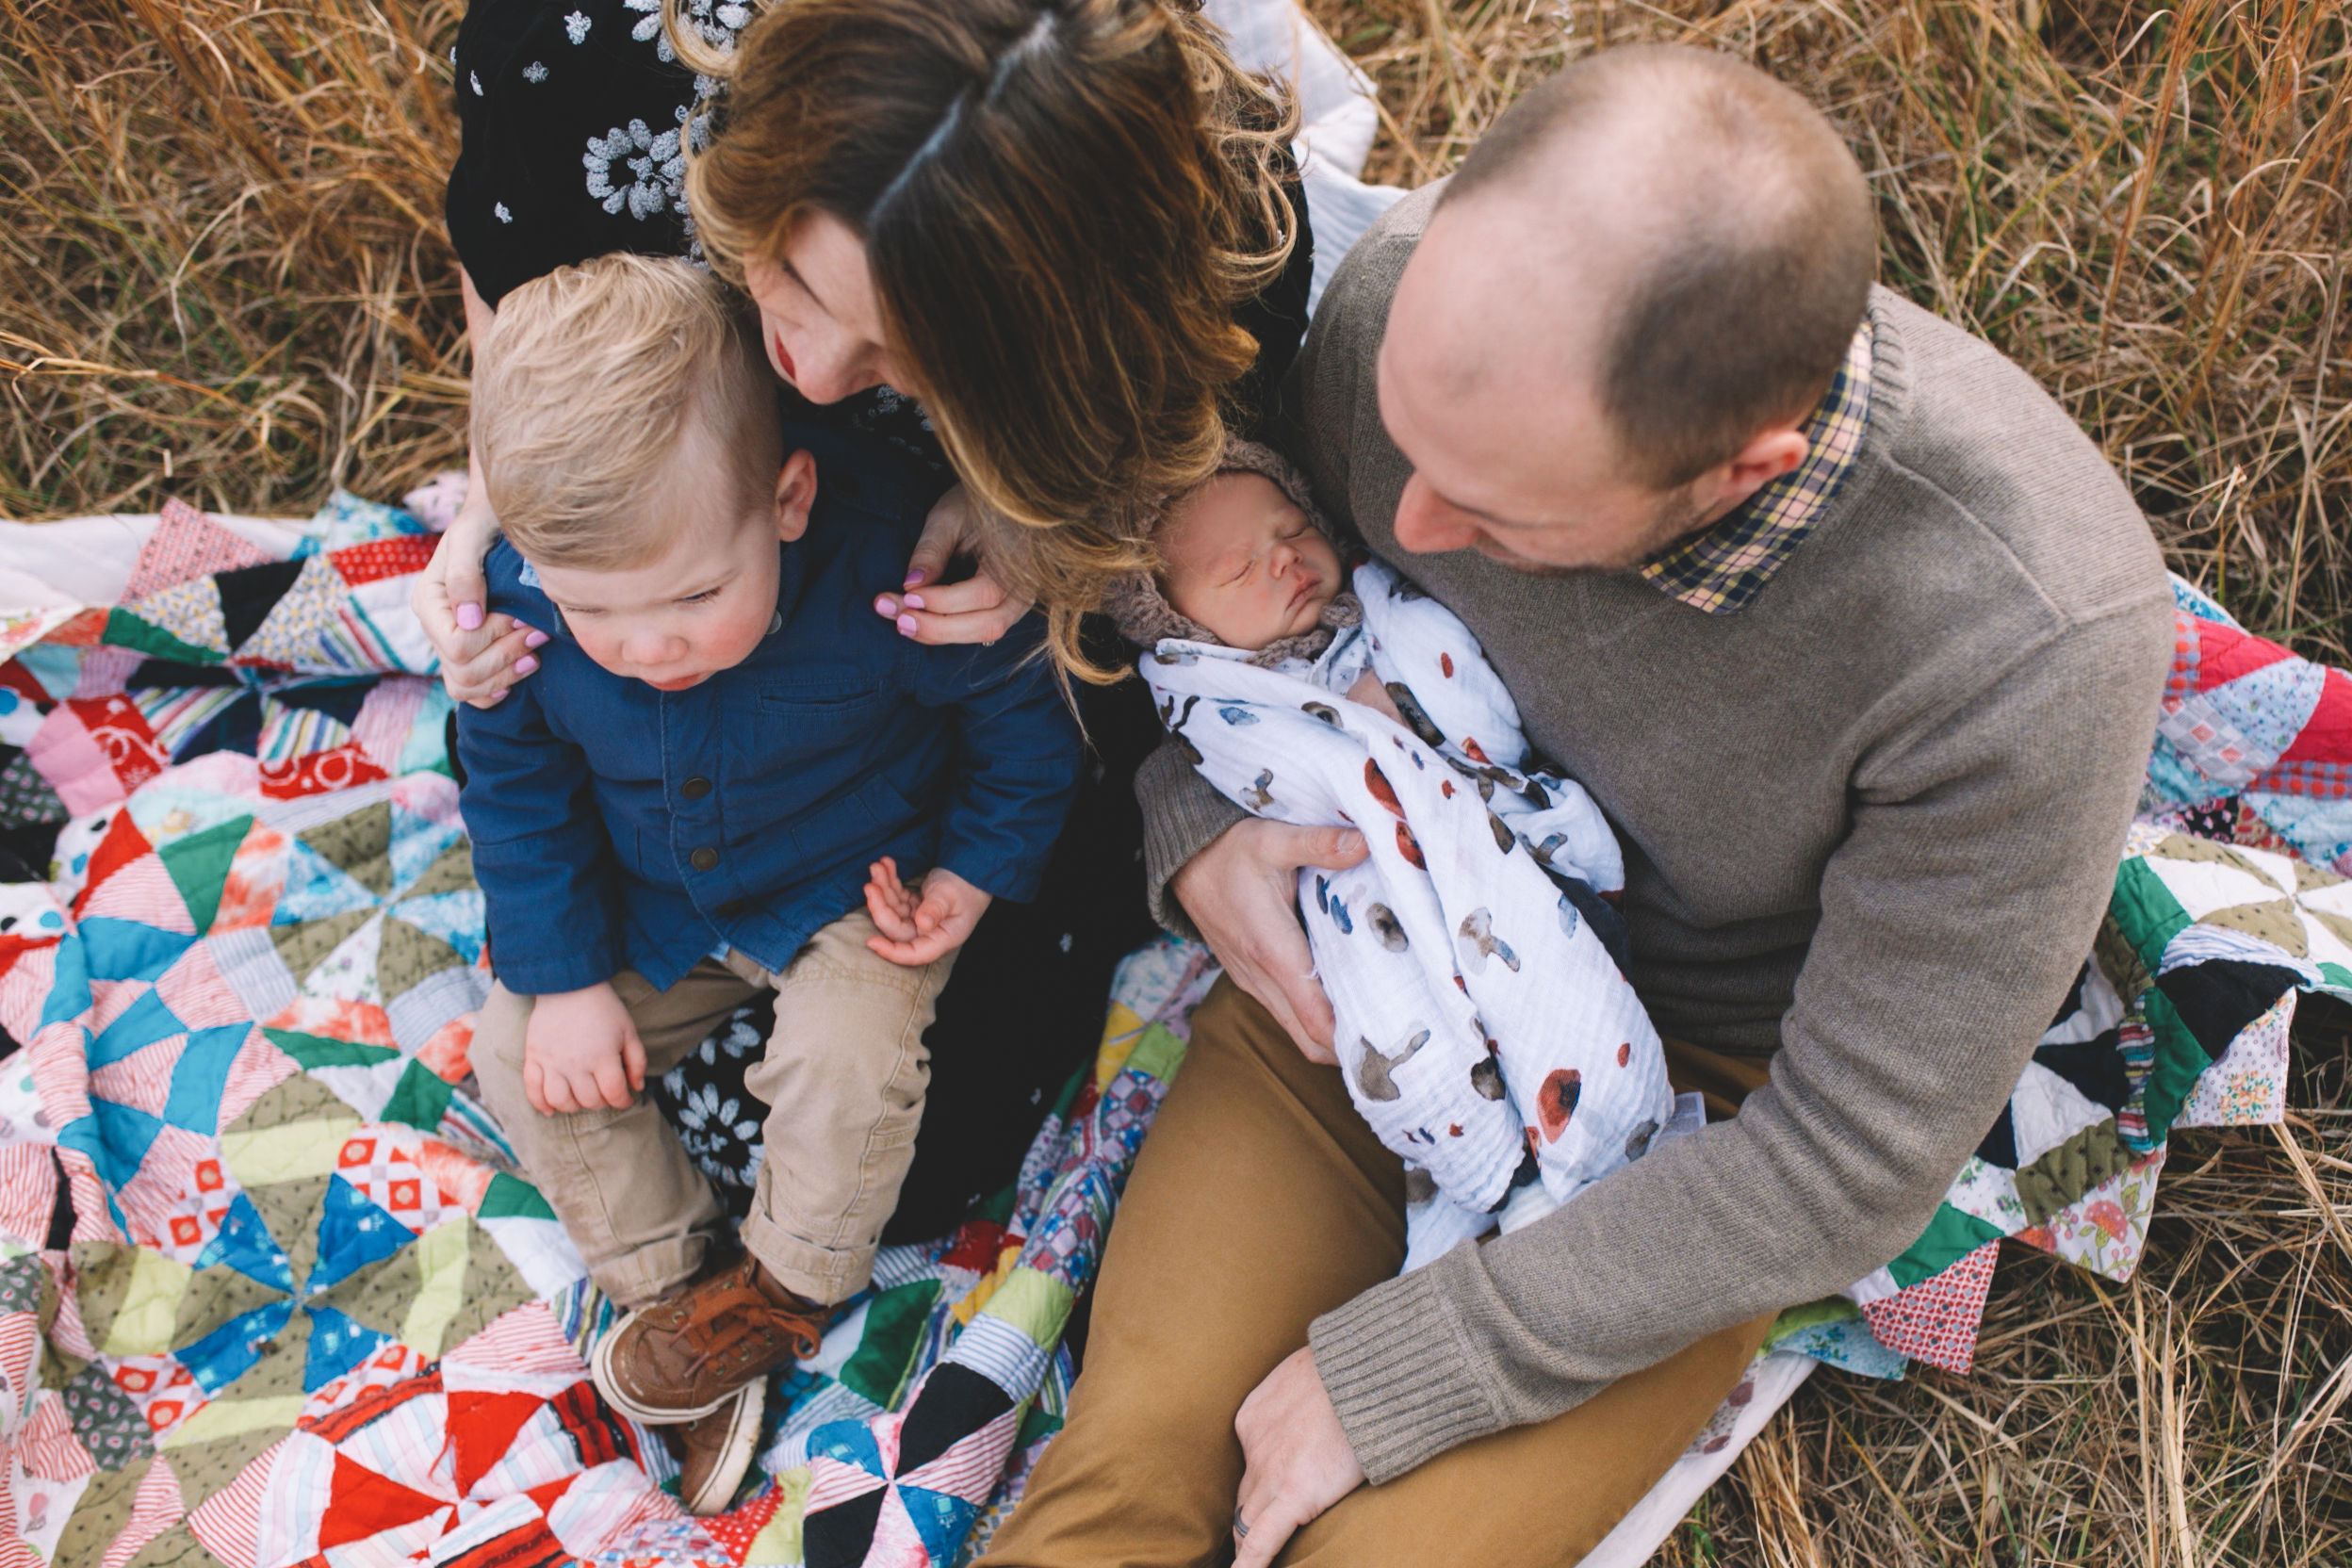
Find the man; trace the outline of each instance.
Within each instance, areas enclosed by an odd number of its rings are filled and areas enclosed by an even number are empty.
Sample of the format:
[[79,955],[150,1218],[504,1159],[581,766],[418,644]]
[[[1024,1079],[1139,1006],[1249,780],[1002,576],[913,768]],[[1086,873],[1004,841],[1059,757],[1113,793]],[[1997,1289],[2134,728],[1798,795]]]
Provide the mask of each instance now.
[[1302,456],[1327,506],[1470,626],[1515,694],[1532,742],[1588,787],[1625,841],[1632,973],[1679,1076],[1726,1119],[1654,1150],[1538,1223],[1399,1278],[1402,1175],[1348,1106],[1294,909],[1297,867],[1351,863],[1360,840],[1240,817],[1166,749],[1144,773],[1152,878],[1224,959],[1229,982],[1199,1010],[1188,1059],[1139,1161],[1107,1256],[1071,1416],[988,1561],[1029,1567],[1215,1561],[1319,1563],[1573,1563],[1663,1472],[1741,1374],[1773,1313],[1849,1285],[1914,1241],[2014,1084],[2095,935],[2148,748],[2173,625],[2159,553],[2123,485],[2060,408],[1992,350],[1870,284],[1875,250],[1863,176],[1828,123],[1792,93],[1729,57],[1674,49],[1600,54],[1535,90],[1502,119],[1446,188],[1401,203],[1340,269],[1294,378]]

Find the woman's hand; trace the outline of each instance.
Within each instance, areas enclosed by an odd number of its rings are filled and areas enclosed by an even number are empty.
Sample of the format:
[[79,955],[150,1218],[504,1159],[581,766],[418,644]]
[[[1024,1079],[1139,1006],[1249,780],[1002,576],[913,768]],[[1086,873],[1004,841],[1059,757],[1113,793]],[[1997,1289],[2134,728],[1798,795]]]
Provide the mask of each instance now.
[[454,699],[486,709],[503,698],[508,688],[538,667],[531,652],[547,643],[547,634],[502,614],[485,615],[486,587],[481,565],[499,528],[478,482],[469,487],[468,499],[411,586],[412,611],[440,658],[444,685]]
[[901,595],[883,594],[874,600],[875,612],[895,621],[900,633],[925,645],[993,644],[1030,610],[1032,601],[1007,592],[980,564],[972,576],[953,583],[940,584],[953,561],[959,557],[978,558],[981,542],[974,507],[961,482],[951,488],[932,508],[910,561]]
[[1312,956],[1297,912],[1298,871],[1305,865],[1338,871],[1361,862],[1368,852],[1361,833],[1352,829],[1303,826],[1253,818],[1235,824],[1184,865],[1171,881],[1171,890],[1235,984],[1268,1009],[1311,1061],[1335,1066],[1332,1008],[1313,971]]
[[[515,622],[504,614],[484,615],[488,597],[482,564],[499,530],[479,458],[469,453],[468,483],[465,501],[428,564],[412,584],[412,610],[440,659],[445,687],[454,699],[485,709],[500,701],[514,681],[535,671],[538,662],[529,654],[548,641],[547,632]],[[461,288],[471,351],[479,354],[493,326],[494,313],[476,289],[468,272],[460,268]]]

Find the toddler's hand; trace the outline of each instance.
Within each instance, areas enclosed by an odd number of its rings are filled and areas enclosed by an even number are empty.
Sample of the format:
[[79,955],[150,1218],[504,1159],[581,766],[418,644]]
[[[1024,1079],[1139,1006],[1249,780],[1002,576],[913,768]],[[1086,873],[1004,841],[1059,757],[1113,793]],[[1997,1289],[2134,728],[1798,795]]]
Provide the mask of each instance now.
[[523,1080],[530,1104],[543,1115],[568,1114],[601,1106],[626,1110],[643,1088],[646,1063],[644,1046],[624,1004],[608,982],[581,989],[536,998],[526,1032]]
[[893,858],[886,858],[873,864],[865,890],[868,909],[881,935],[868,939],[869,948],[892,962],[908,967],[923,967],[959,947],[968,939],[993,897],[943,867],[927,873],[919,894],[902,883]]

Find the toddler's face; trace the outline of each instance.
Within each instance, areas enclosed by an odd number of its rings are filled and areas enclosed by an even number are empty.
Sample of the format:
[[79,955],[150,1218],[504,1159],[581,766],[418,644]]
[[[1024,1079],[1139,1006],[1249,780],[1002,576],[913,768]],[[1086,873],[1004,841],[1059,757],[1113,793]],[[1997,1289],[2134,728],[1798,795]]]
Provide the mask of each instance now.
[[786,460],[772,501],[747,507],[727,498],[732,487],[717,482],[689,484],[666,527],[672,541],[664,554],[645,567],[606,571],[536,566],[542,584],[584,652],[606,671],[669,692],[685,690],[747,659],[770,630],[778,599],[779,545],[804,532],[816,484],[814,462],[804,450]]
[[1153,539],[1163,562],[1163,590],[1175,610],[1210,629],[1227,646],[1254,650],[1312,629],[1344,584],[1338,550],[1273,482],[1257,473],[1229,472],[1217,476],[1175,504]]

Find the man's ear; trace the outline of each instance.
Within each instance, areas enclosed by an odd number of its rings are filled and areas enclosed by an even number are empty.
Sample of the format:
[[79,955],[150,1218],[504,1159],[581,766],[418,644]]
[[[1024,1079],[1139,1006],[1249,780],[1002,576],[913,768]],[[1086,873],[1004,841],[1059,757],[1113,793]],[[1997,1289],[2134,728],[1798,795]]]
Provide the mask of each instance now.
[[1741,504],[1757,490],[1799,466],[1809,452],[1809,441],[1802,431],[1792,425],[1772,427],[1754,435],[1735,455],[1700,479],[1699,485],[1703,498],[1725,509]]
[[817,467],[812,454],[805,449],[789,453],[779,473],[774,494],[779,543],[792,543],[805,533],[818,487]]

